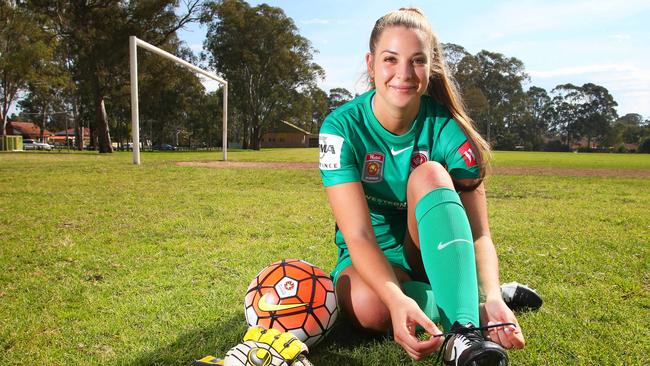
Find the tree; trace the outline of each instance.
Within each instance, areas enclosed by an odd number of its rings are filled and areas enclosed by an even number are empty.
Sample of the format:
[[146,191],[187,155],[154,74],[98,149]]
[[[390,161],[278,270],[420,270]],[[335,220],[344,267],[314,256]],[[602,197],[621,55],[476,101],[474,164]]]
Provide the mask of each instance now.
[[609,146],[615,146],[622,143],[633,144],[637,144],[646,136],[650,136],[650,126],[644,123],[643,118],[640,114],[634,113],[629,113],[615,120],[610,130],[603,140],[603,143]]
[[580,115],[578,119],[578,129],[581,135],[587,137],[587,147],[592,148],[591,142],[592,138],[601,138],[607,135],[612,124],[617,117],[617,113],[615,109],[617,105],[613,97],[606,88],[592,83],[586,83],[581,88],[583,101],[579,111]]
[[157,46],[163,46],[175,37],[175,32],[189,22],[196,20],[195,16],[199,10],[200,0],[187,0],[182,2],[183,8],[180,15],[176,14],[177,1],[161,0],[120,1],[116,0],[76,2],[56,2],[37,0],[32,3],[39,11],[56,20],[56,28],[74,58],[72,62],[73,75],[79,91],[83,90],[93,98],[80,97],[81,102],[86,106],[79,106],[87,112],[93,111],[95,121],[93,131],[96,137],[100,153],[112,152],[108,115],[106,111],[106,97],[119,92],[120,86],[128,83],[128,35],[135,35]]
[[294,99],[291,103],[292,109],[291,113],[292,117],[292,123],[312,133],[317,133],[325,117],[330,111],[330,106],[327,93],[315,85],[303,91],[295,93]]
[[569,145],[576,136],[577,132],[575,122],[578,118],[579,114],[580,94],[578,86],[569,83],[556,86],[551,92],[554,95],[551,101],[550,124],[550,130],[555,133],[564,137],[565,144]]
[[204,13],[203,21],[208,25],[208,32],[204,47],[207,52],[210,65],[224,75],[232,86],[229,90],[231,104],[243,120],[243,148],[259,149],[261,135],[277,121],[291,118],[291,103],[297,92],[301,92],[315,86],[316,80],[323,77],[323,70],[311,60],[313,51],[309,40],[299,35],[293,20],[285,15],[282,9],[263,4],[253,7],[241,0],[226,0],[209,3],[209,10]]
[[46,19],[34,15],[22,4],[16,4],[15,2],[1,0],[0,5],[0,119],[2,121],[2,135],[6,135],[7,113],[17,98],[20,91],[24,89],[29,82],[34,82],[39,78],[39,74],[43,68],[50,65],[53,54],[53,36],[44,25]]
[[545,89],[533,86],[526,92],[526,105],[525,103],[526,113],[522,119],[521,128],[518,133],[527,150],[540,150],[543,144],[543,136],[548,130],[549,126],[548,122],[551,117],[551,99],[548,95]]
[[[187,127],[192,117],[197,117],[196,113],[190,112],[194,109],[202,111],[200,104],[208,102],[204,97],[205,90],[198,77],[191,71],[168,60],[162,59],[157,55],[143,53],[141,70],[148,70],[142,74],[141,91],[141,118],[149,128],[144,131],[142,136],[156,144],[172,143],[178,145],[177,136],[183,132],[187,132]],[[183,58],[190,62],[194,61],[192,51],[183,47],[176,41],[172,41],[166,48],[174,50]]]
[[311,101],[311,125],[306,129],[312,133],[318,133],[323,122],[327,115],[330,111],[330,105],[328,95],[321,88],[316,87],[311,89],[309,94]]
[[629,113],[621,117],[616,120],[617,123],[621,123],[632,126],[641,126],[643,123],[643,118],[640,114],[636,113]]
[[642,138],[641,138],[639,142],[638,152],[641,153],[650,153],[650,136]]
[[590,83],[580,86],[569,84],[558,85],[552,92],[554,96],[552,100],[552,115],[551,124],[554,131],[565,135],[567,145],[582,138],[587,138],[587,148],[592,148],[591,140],[595,138],[604,139],[609,135],[611,125],[617,116],[615,108],[617,104],[606,88]]
[[522,62],[515,58],[509,58],[501,54],[483,50],[475,55],[471,55],[459,45],[447,44],[445,50],[449,70],[453,72],[466,102],[470,115],[476,123],[478,128],[486,137],[487,141],[498,147],[505,147],[499,145],[499,139],[508,135],[508,146],[513,145],[513,138],[514,134],[511,130],[519,121],[524,109],[525,97],[522,85],[528,78]]
[[330,113],[335,109],[339,107],[354,98],[353,97],[352,93],[345,88],[338,87],[340,88],[334,88],[330,89],[329,94],[327,98]]
[[473,57],[470,53],[465,50],[462,46],[451,43],[442,43],[443,55],[448,69],[453,77],[458,73],[459,65],[465,57]]

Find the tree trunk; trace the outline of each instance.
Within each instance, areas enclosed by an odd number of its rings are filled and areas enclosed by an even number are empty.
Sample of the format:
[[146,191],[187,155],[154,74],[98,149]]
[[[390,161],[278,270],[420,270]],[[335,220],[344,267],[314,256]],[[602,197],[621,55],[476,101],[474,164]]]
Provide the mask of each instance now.
[[109,130],[108,119],[105,107],[104,99],[105,97],[101,87],[101,82],[98,76],[96,74],[93,81],[94,85],[95,99],[95,120],[96,122],[93,131],[97,137],[97,142],[96,146],[99,153],[111,153],[113,152]]
[[2,120],[2,136],[6,136],[6,127],[8,118],[6,114],[1,111],[0,110],[0,114],[2,114],[0,117]]
[[96,118],[97,124],[96,124],[98,144],[98,149],[99,153],[112,153],[113,151],[109,131],[108,120],[105,108],[104,100],[104,96],[99,93],[96,96]]
[[244,125],[243,131],[242,142],[242,148],[244,149],[248,149],[249,147],[249,124],[247,121]]
[[40,129],[39,141],[43,143],[44,141],[44,132],[47,119],[47,107],[48,109],[47,103],[43,103],[43,107],[41,124]]
[[260,140],[261,138],[261,127],[257,125],[253,127],[253,131],[251,137],[251,148],[255,150],[260,150],[261,148]]
[[75,141],[77,150],[82,151],[83,149],[83,143],[84,143],[83,139],[84,137],[83,132],[83,128],[81,125],[81,120],[77,102],[75,97],[72,108],[74,123]]

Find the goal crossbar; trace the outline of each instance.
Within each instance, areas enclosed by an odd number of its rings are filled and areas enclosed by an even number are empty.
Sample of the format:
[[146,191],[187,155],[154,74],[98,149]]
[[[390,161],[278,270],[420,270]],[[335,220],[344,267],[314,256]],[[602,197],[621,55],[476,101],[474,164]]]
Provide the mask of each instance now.
[[133,164],[140,165],[140,159],[139,116],[138,93],[137,54],[137,46],[161,56],[185,67],[197,73],[214,80],[221,84],[223,91],[223,133],[222,137],[223,155],[223,160],[227,161],[227,110],[228,88],[228,82],[222,78],[213,73],[200,68],[172,54],[135,37],[136,36],[129,36],[130,58],[131,103],[132,130],[133,150]]

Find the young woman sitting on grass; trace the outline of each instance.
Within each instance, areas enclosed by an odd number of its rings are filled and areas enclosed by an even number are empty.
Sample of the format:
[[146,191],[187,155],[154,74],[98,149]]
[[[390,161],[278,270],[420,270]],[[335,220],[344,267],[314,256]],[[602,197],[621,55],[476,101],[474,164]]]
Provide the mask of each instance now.
[[[381,17],[372,29],[366,61],[372,89],[336,110],[325,120],[320,131],[320,168],[327,195],[337,224],[335,240],[339,248],[338,262],[332,274],[341,308],[361,328],[374,331],[392,331],[395,340],[414,359],[421,359],[441,348],[445,364],[464,365],[475,364],[506,365],[508,360],[505,348],[523,348],[525,341],[516,318],[503,301],[500,290],[498,261],[488,226],[485,191],[483,185],[489,148],[465,112],[461,99],[445,66],[441,47],[426,18],[418,8],[404,8]],[[426,340],[418,340],[415,329],[418,325],[434,336]],[[441,323],[447,334],[443,337],[435,322]],[[486,338],[482,332],[488,326]]]

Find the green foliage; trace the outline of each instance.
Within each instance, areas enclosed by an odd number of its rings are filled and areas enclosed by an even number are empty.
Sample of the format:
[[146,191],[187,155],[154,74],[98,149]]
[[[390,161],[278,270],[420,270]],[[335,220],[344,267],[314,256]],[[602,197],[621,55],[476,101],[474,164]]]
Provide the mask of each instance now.
[[650,153],[650,136],[642,138],[639,142],[639,146],[637,151],[640,153]]
[[307,93],[315,87],[316,80],[323,77],[323,70],[312,61],[313,50],[309,41],[300,35],[292,19],[286,16],[282,9],[263,4],[253,7],[241,0],[225,0],[210,3],[202,19],[208,25],[208,31],[204,46],[208,54],[210,65],[220,72],[232,84],[231,93],[232,106],[237,110],[237,116],[242,118],[244,147],[259,149],[261,136],[271,126],[281,120],[290,120],[293,113],[302,109],[293,105],[309,97],[299,98],[300,94]]
[[329,110],[330,112],[344,104],[354,98],[351,92],[344,88],[334,88],[330,89],[328,98]]
[[603,141],[612,140],[610,135],[611,125],[617,116],[615,108],[617,104],[606,88],[590,83],[580,86],[569,84],[560,85],[553,89],[554,96],[552,100],[551,125],[555,132],[564,136],[567,144],[586,138],[588,148],[592,147],[591,143],[592,137]]
[[629,151],[623,142],[616,147],[614,151],[617,153],[626,153]]
[[128,35],[135,35],[157,46],[169,46],[174,44],[175,31],[187,23],[194,20],[200,2],[196,0],[183,2],[183,6],[176,15],[176,1],[163,0],[146,1],[64,2],[36,1],[31,4],[33,11],[46,16],[55,21],[55,29],[68,51],[70,68],[78,87],[77,92],[81,95],[78,99],[81,103],[80,109],[84,109],[87,115],[94,115],[93,131],[97,138],[100,152],[111,152],[110,126],[107,112],[105,108],[107,96],[120,98],[123,94],[122,86],[128,84]]
[[31,12],[22,4],[17,4],[11,1],[0,1],[0,120],[2,120],[2,135],[6,134],[7,112],[16,99],[18,92],[25,89],[30,82],[33,88],[47,82],[46,78],[51,69],[56,41],[53,34],[47,24],[47,19]]
[[551,141],[550,141],[544,145],[543,150],[549,152],[566,152],[570,151],[570,147],[559,140],[553,140]]
[[[488,141],[498,146],[500,138],[509,138],[514,131],[510,128],[518,123],[525,101],[525,95],[522,88],[522,83],[528,79],[523,63],[515,58],[509,58],[501,54],[483,50],[473,56],[467,53],[459,46],[447,44],[445,53],[452,59],[448,62],[451,70],[455,70],[455,76],[463,93],[467,96],[468,109],[481,132]],[[512,145],[504,140],[501,144]]]
[[612,124],[617,117],[615,108],[617,104],[606,88],[590,83],[579,86],[568,84],[559,85],[553,89],[550,97],[544,89],[532,86],[524,94],[522,86],[528,79],[523,63],[515,58],[509,58],[501,54],[487,51],[482,51],[475,55],[470,54],[461,46],[454,44],[444,44],[443,49],[447,67],[459,84],[467,110],[476,123],[483,136],[497,148],[510,149],[520,146],[534,150],[548,149],[557,150],[560,146],[544,146],[543,137],[549,135],[561,137],[567,146],[584,138],[591,149],[593,139],[601,146],[612,146],[621,141],[621,134],[625,134],[626,142],[638,139],[642,117],[637,114],[629,114],[620,120],[630,127],[613,131]]
[[[141,119],[144,128],[142,138],[156,144],[171,143],[178,146],[178,141],[172,141],[171,138],[191,124],[197,126],[209,120],[214,126],[222,120],[222,115],[215,116],[215,112],[222,112],[221,98],[209,97],[205,95],[205,89],[196,75],[187,69],[157,55],[142,51],[140,61],[140,70],[147,70],[142,74],[140,88],[140,101]],[[192,51],[183,48],[175,39],[166,48],[173,53],[184,53],[189,59]],[[220,132],[221,128],[215,126],[214,129]],[[128,121],[130,117],[125,116],[124,120]],[[127,107],[130,103],[124,103]],[[208,106],[214,110],[208,110]]]

